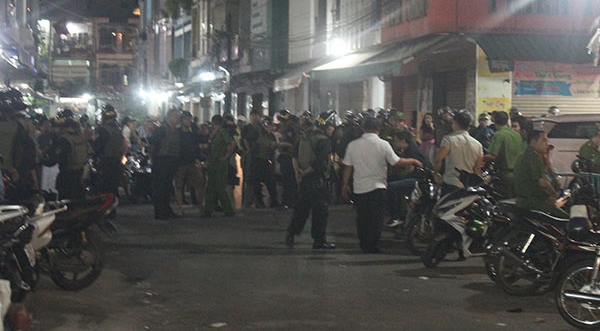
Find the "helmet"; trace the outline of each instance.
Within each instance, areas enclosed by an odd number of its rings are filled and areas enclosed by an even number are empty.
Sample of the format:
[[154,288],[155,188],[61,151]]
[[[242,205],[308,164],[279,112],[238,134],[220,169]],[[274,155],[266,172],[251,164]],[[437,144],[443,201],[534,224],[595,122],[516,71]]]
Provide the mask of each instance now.
[[548,110],[548,114],[551,116],[558,116],[560,113],[560,109],[556,106],[550,106]]
[[388,117],[389,119],[393,119],[399,121],[406,121],[406,117],[404,113],[401,111],[391,108],[388,113],[389,114]]
[[522,114],[520,110],[516,107],[511,107],[509,111],[510,118],[513,119],[519,117],[517,116],[522,116]]
[[23,99],[23,95],[20,91],[13,88],[7,88],[0,91],[0,111],[20,111],[25,110],[28,106]]
[[38,126],[45,122],[49,120],[45,115],[42,114],[35,116],[32,120],[34,124],[34,125]]
[[382,108],[381,110],[380,108],[377,114],[378,119],[379,118],[382,118],[387,121],[390,116],[390,111]]
[[363,118],[363,115],[360,113],[354,113],[353,111],[349,110],[346,112],[345,120],[349,122],[359,123]]
[[316,118],[315,123],[318,127],[325,127],[329,125],[333,126],[334,127],[341,125],[341,120],[337,114],[338,113],[334,110],[329,110],[331,111],[323,112]]
[[[236,126],[235,119],[231,114],[222,115],[225,122],[225,125],[229,127],[234,127]],[[190,113],[188,112],[184,112],[184,114],[186,113]]]
[[117,113],[113,106],[109,104],[106,104],[102,106],[102,119],[103,123],[104,121],[115,120],[117,117]]
[[266,116],[262,118],[261,123],[263,127],[266,127],[274,124],[273,121],[273,120],[270,116]]
[[61,109],[59,108],[55,117],[55,119],[54,124],[58,126],[67,126],[78,123],[75,120],[75,116],[72,110],[67,108]]
[[285,109],[283,109],[278,112],[276,116],[279,121],[284,121],[288,119],[293,116],[289,110]]

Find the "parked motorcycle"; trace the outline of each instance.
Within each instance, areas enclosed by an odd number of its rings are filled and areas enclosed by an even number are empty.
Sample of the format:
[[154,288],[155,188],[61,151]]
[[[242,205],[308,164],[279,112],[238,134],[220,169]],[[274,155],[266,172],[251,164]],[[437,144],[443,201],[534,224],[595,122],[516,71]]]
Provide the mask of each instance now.
[[[538,211],[517,210],[510,229],[499,238],[496,244],[490,247],[488,256],[493,257],[497,275],[496,280],[505,292],[515,295],[530,295],[536,293],[543,287],[554,288],[559,274],[564,269],[565,257],[568,248],[566,234],[566,228],[569,223],[569,219],[556,218],[546,213]],[[571,188],[564,191],[561,199],[568,199],[566,206],[585,206],[587,214],[592,221],[594,228],[598,228],[598,203],[596,191],[586,173],[578,173],[570,184]]]
[[572,217],[567,227],[567,239],[565,243],[565,266],[559,277],[556,288],[555,297],[558,310],[561,316],[570,324],[581,329],[598,329],[600,325],[600,317],[597,313],[600,309],[600,232],[592,231],[592,226],[587,217]]
[[[11,291],[11,300],[14,302],[20,302],[31,289],[30,284],[34,278],[33,273],[33,269],[35,265],[35,255],[32,249],[26,248],[31,239],[34,231],[34,227],[26,221],[29,210],[23,206],[13,205],[4,205],[0,207],[0,277],[10,281]],[[20,259],[16,258],[20,255]]]
[[128,155],[127,160],[124,166],[124,173],[121,185],[128,200],[132,203],[138,203],[140,199],[151,199],[152,191],[151,187],[152,179],[151,177],[152,173],[152,165],[147,156],[137,152],[136,154]]
[[[424,265],[431,268],[436,266],[450,254],[457,251],[459,260],[465,259],[472,256],[486,256],[486,246],[510,223],[510,219],[502,212],[497,201],[497,195],[493,189],[492,183],[494,177],[490,168],[484,168],[481,177],[460,170],[461,180],[465,185],[465,189],[458,189],[442,197],[433,208],[433,216],[436,223],[436,234],[422,257]],[[494,274],[492,266],[488,266],[488,272],[492,279]]]
[[434,226],[434,217],[433,212],[434,206],[440,198],[441,187],[434,182],[435,171],[427,168],[417,168],[415,172],[417,176],[417,182],[410,195],[404,230],[406,234],[406,241],[411,252],[420,257],[426,250],[434,236],[435,231]]
[[36,212],[30,215],[29,223],[35,228],[32,242],[25,250],[31,247],[27,254],[15,254],[18,264],[22,266],[27,266],[33,256],[36,263],[30,265],[34,266],[34,275],[30,277],[27,271],[22,271],[23,278],[28,285],[34,288],[40,273],[48,274],[57,286],[67,290],[78,290],[90,285],[100,274],[104,265],[104,245],[101,237],[90,227],[95,224],[102,232],[111,235],[115,233],[116,229],[106,217],[118,204],[113,194],[108,193],[83,198],[79,200],[52,200],[52,195],[46,194],[47,201],[41,204],[34,204],[30,202],[39,199],[41,192],[36,192],[28,201],[22,202],[31,209],[33,204],[43,206],[42,210],[36,207]]
[[106,217],[116,206],[116,200],[113,194],[107,193],[79,200],[63,200],[55,203],[68,206],[67,211],[56,215],[56,219],[50,226],[52,237],[50,242],[36,252],[38,271],[48,274],[56,285],[66,290],[79,290],[92,284],[99,276],[104,266],[105,254],[105,248],[102,238],[94,231],[89,228],[94,224],[106,234],[111,235],[115,233],[116,229]]

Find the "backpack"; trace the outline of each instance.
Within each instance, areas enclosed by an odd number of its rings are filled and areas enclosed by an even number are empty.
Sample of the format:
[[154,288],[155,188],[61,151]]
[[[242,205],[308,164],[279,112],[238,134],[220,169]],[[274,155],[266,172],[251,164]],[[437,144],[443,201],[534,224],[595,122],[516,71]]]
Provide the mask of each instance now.
[[71,151],[70,155],[67,156],[67,164],[64,164],[65,170],[82,170],[87,161],[88,157],[88,147],[87,142],[84,136],[80,134],[73,134],[68,132],[60,136],[69,143]]
[[103,150],[102,156],[107,157],[114,157],[118,158],[123,156],[123,150],[124,138],[121,131],[118,127],[114,126],[104,126],[103,128],[108,134],[110,138],[105,145]]
[[[317,144],[321,141],[325,139],[330,139],[325,135],[314,131],[302,136],[299,140],[298,153],[298,164],[300,168],[304,170],[309,168],[316,159],[316,154],[315,152]],[[325,169],[329,169],[331,165],[331,160],[329,157],[327,160],[328,165]],[[325,178],[329,178],[329,171],[325,171],[323,175]]]

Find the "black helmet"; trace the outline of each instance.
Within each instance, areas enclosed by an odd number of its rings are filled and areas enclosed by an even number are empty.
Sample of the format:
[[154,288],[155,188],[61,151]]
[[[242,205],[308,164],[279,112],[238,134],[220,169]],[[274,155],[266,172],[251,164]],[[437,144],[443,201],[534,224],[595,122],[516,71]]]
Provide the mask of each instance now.
[[227,115],[223,115],[223,118],[227,127],[234,127],[236,126],[235,122],[235,118],[230,114],[225,114]]
[[377,113],[377,118],[383,118],[384,120],[388,120],[391,114],[391,111],[386,109],[380,108]]
[[289,110],[285,109],[278,111],[277,116],[278,121],[284,121],[288,119],[293,116]]
[[0,91],[0,111],[20,111],[25,110],[28,106],[23,99],[23,95],[20,91],[13,88],[7,88]]
[[63,108],[65,109],[58,109],[57,114],[56,113],[54,124],[58,126],[69,126],[77,123],[76,119],[75,121],[75,116],[72,110],[67,108]]
[[266,127],[274,124],[273,121],[273,120],[270,116],[266,116],[262,118],[261,123],[263,127]]
[[363,115],[360,113],[356,113],[350,110],[347,110],[346,113],[345,120],[349,122],[358,123],[363,119]]
[[338,113],[334,110],[330,110],[326,112],[323,112],[316,118],[315,123],[318,127],[325,127],[329,125],[333,126],[334,127],[338,126],[341,124],[341,120],[337,114]]
[[102,119],[103,123],[105,121],[115,120],[117,117],[117,113],[113,106],[109,104],[106,104],[102,106]]

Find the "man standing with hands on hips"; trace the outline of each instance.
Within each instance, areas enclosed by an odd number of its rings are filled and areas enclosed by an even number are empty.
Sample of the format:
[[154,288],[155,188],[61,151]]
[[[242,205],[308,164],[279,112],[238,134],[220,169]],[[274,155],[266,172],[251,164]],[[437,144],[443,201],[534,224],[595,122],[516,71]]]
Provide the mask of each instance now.
[[416,166],[423,167],[421,162],[412,158],[401,158],[396,155],[390,144],[378,136],[381,126],[380,122],[374,118],[367,118],[363,124],[364,134],[349,144],[343,162],[345,166],[343,176],[342,198],[349,199],[351,192],[349,181],[353,173],[354,200],[357,212],[357,230],[361,249],[364,253],[373,254],[381,253],[379,246],[383,221],[383,212],[386,203],[387,175],[387,165],[410,167]]

